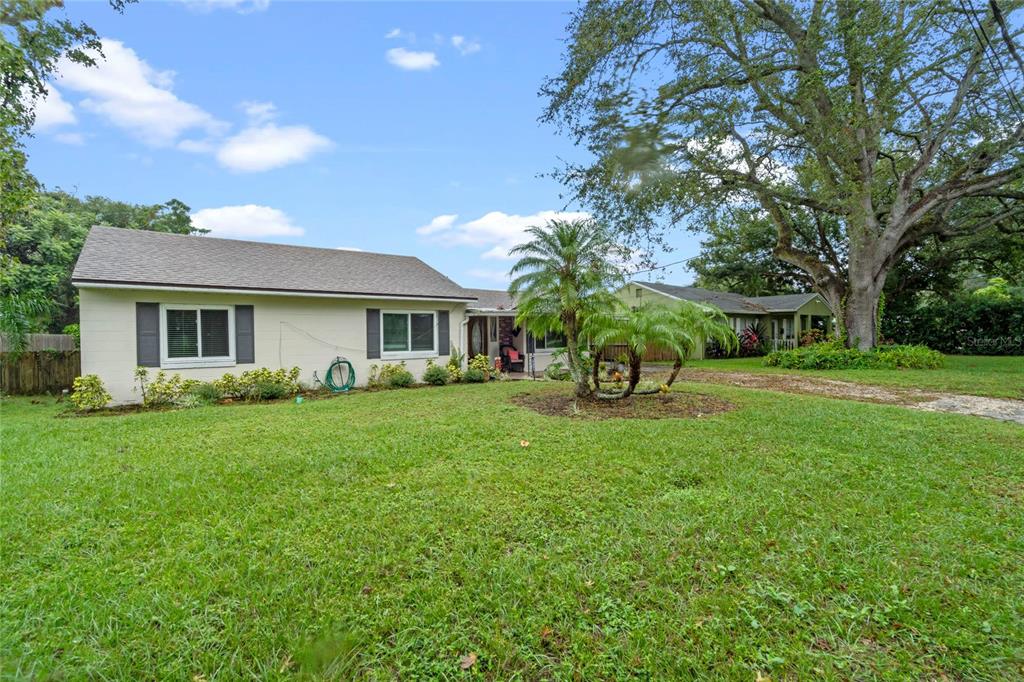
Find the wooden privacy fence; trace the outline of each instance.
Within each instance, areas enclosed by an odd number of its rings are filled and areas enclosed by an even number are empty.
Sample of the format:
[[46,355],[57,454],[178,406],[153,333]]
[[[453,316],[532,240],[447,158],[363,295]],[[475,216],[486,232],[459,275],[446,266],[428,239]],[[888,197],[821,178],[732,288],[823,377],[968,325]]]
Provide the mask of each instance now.
[[81,373],[80,352],[76,350],[70,351],[45,351],[25,352],[16,357],[9,353],[0,353],[0,389],[4,394],[17,395],[56,394],[65,389],[71,389],[74,379]]
[[[645,354],[643,360],[648,362],[661,361],[674,361],[677,357],[672,351],[655,347],[650,347]],[[615,360],[617,356],[626,352],[626,346],[623,344],[609,344],[602,353],[603,360]]]
[[[76,350],[75,338],[67,334],[28,334],[26,339],[27,343],[25,349],[27,351],[44,351],[48,350],[63,351],[72,351]],[[7,352],[11,350],[5,338],[0,335],[0,353]]]

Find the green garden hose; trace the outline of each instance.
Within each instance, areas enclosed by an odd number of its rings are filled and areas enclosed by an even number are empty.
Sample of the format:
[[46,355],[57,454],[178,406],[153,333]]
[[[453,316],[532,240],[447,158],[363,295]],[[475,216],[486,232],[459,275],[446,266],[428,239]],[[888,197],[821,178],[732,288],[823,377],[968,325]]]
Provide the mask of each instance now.
[[336,357],[329,367],[325,374],[325,378],[322,382],[314,373],[314,379],[319,383],[335,393],[348,391],[354,386],[356,377],[354,369],[351,364],[347,359],[340,357]]

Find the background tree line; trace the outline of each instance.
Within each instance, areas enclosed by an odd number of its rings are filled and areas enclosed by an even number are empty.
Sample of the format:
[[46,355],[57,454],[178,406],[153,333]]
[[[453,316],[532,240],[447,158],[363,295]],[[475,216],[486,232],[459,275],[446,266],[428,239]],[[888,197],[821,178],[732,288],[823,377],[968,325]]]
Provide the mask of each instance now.
[[182,234],[202,233],[192,226],[189,206],[176,199],[155,205],[133,204],[96,196],[80,198],[64,191],[56,190],[36,193],[27,207],[18,213],[6,228],[0,255],[2,270],[0,277],[0,294],[3,298],[37,302],[27,320],[30,332],[60,332],[64,326],[78,321],[77,292],[71,284],[71,274],[90,227],[98,224],[116,227]]

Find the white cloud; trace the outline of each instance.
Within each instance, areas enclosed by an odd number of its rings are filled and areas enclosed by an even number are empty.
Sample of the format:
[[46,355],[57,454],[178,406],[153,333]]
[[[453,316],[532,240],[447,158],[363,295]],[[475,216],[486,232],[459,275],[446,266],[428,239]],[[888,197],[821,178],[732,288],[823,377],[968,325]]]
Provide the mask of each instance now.
[[197,140],[191,139],[182,139],[175,147],[181,151],[192,153],[200,153],[204,154],[213,152],[216,147],[214,141],[207,139],[201,139]]
[[269,170],[305,160],[314,154],[330,148],[333,143],[327,138],[318,134],[306,126],[280,126],[270,123],[262,126],[250,127],[227,139],[217,152],[216,158],[221,165],[235,171],[244,172],[256,172]]
[[432,69],[440,65],[435,53],[428,51],[414,51],[399,47],[387,50],[386,55],[387,61],[398,68],[405,70],[423,71]]
[[276,107],[272,102],[254,101],[245,101],[239,104],[251,125],[259,125],[275,119],[277,115]]
[[54,135],[54,139],[60,143],[79,146],[84,144],[85,140],[84,136],[80,133],[76,132],[64,132],[62,133],[58,133]]
[[203,209],[191,214],[192,222],[196,227],[209,230],[212,236],[232,238],[262,238],[278,236],[300,236],[305,232],[302,228],[294,225],[289,216],[280,210],[261,205],[247,204]]
[[401,29],[397,27],[392,29],[385,35],[385,39],[393,39],[401,37],[402,33]]
[[200,130],[212,135],[222,133],[227,126],[196,105],[181,100],[172,91],[174,73],[170,71],[157,71],[120,41],[104,38],[101,46],[105,57],[98,60],[96,66],[90,67],[65,60],[60,61],[58,82],[62,88],[71,89],[85,94],[81,107],[104,117],[116,126],[126,130],[151,146],[171,146],[185,131]]
[[507,252],[512,248],[528,240],[525,229],[536,226],[544,226],[553,220],[576,220],[589,218],[590,214],[583,212],[569,212],[549,210],[529,215],[508,214],[498,211],[492,211],[474,220],[463,223],[456,223],[457,215],[442,215],[435,218],[429,224],[417,229],[418,234],[429,236],[432,241],[445,245],[459,245],[483,247],[490,247],[481,256],[486,259],[511,259]]
[[47,95],[35,101],[35,118],[34,129],[38,131],[50,130],[57,127],[76,123],[76,118],[72,105],[63,98],[59,90],[51,85],[47,89]]
[[428,224],[415,229],[417,233],[423,235],[428,235],[451,228],[459,216],[456,214],[445,214],[436,217]]
[[271,0],[179,0],[189,8],[201,12],[211,12],[220,9],[231,9],[243,14],[266,10],[269,6]]
[[463,36],[459,35],[453,35],[451,38],[451,43],[454,48],[459,51],[461,55],[466,56],[480,51],[482,47],[479,41],[467,39]]

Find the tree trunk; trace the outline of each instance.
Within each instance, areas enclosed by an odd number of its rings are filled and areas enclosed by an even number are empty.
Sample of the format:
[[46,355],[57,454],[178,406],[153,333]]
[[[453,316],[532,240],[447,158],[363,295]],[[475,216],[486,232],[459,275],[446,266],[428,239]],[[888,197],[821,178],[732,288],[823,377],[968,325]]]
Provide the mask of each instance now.
[[863,351],[869,350],[876,345],[878,338],[878,316],[880,295],[885,282],[887,270],[874,249],[857,249],[851,253],[849,269],[849,286],[842,312],[846,333],[846,345],[851,348],[857,348]]
[[857,347],[864,352],[874,347],[877,341],[877,318],[879,293],[868,290],[861,290],[854,288],[849,294],[845,308],[845,323],[847,335],[847,346],[851,348]]
[[563,321],[566,337],[566,347],[571,378],[575,384],[575,398],[584,398],[590,395],[589,377],[583,370],[578,344],[576,319]]
[[591,351],[592,367],[592,372],[591,376],[593,385],[593,391],[596,392],[600,389],[600,366],[602,354],[600,350],[596,347],[593,347]]
[[679,372],[683,365],[683,356],[678,356],[673,365],[671,373],[668,378],[666,382],[666,386],[671,387],[677,377]]
[[642,357],[629,350],[629,368],[630,374],[626,389],[625,389],[620,397],[625,398],[631,396],[638,385],[640,378],[641,365]]

